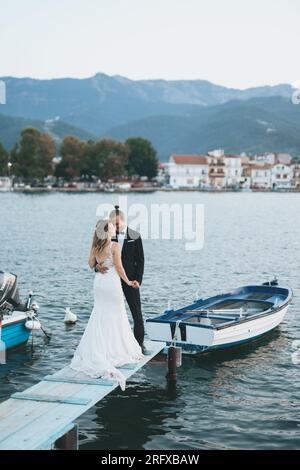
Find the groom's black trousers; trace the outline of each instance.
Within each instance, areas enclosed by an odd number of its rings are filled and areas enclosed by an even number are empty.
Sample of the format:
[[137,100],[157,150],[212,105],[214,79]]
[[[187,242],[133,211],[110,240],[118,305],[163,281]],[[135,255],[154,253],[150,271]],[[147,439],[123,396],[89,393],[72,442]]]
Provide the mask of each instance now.
[[144,337],[144,325],[141,307],[140,293],[139,289],[135,289],[129,286],[122,280],[122,286],[124,294],[132,315],[134,323],[134,336],[141,347],[143,345]]

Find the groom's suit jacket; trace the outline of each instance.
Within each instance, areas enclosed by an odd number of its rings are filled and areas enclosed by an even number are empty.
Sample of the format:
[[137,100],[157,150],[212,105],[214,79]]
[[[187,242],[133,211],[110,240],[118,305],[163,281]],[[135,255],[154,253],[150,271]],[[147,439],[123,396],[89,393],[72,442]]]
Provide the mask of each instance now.
[[[141,285],[142,281],[144,272],[144,254],[142,240],[140,234],[132,229],[128,227],[124,240],[122,250],[122,263],[128,278],[131,280],[137,280]],[[117,241],[117,236],[114,240]]]

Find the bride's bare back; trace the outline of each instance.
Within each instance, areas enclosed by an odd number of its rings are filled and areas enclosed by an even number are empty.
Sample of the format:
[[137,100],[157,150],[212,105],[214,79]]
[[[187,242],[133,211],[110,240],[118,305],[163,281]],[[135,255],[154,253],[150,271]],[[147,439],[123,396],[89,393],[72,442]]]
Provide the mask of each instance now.
[[110,242],[110,244],[104,248],[100,254],[101,255],[96,255],[95,258],[98,264],[102,264],[107,260],[111,260],[113,256],[112,251],[112,246],[113,242]]
[[106,269],[108,269],[114,266],[121,279],[127,284],[132,287],[138,288],[136,281],[130,281],[127,276],[122,263],[120,246],[119,246],[118,242],[110,242],[101,252],[101,253],[95,256],[91,251],[89,262],[90,267],[94,267],[97,264]]

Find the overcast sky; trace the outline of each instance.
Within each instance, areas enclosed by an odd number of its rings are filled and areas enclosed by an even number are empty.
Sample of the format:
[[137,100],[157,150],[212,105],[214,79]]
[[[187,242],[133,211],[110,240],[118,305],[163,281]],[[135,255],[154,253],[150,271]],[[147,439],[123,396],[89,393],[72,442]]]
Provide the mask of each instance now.
[[300,0],[0,0],[0,76],[28,76],[37,78],[70,77],[88,77],[100,72],[112,75],[121,75],[134,79],[154,78],[177,79],[205,79],[222,85],[240,88],[268,84],[289,83],[300,80],[300,60],[299,55],[300,33]]

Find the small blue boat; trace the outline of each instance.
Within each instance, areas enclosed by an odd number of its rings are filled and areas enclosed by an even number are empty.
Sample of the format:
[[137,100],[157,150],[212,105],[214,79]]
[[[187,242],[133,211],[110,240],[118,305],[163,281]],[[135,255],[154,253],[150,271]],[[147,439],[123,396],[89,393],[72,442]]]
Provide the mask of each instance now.
[[37,312],[38,306],[33,300],[33,296],[32,292],[29,293],[27,301],[23,304],[19,297],[19,293],[17,285],[17,276],[10,273],[0,271],[0,351],[4,351],[27,343],[32,330],[40,328],[40,324],[37,318]]
[[20,346],[27,343],[31,333],[31,330],[26,327],[25,325],[28,319],[27,315],[21,312],[15,312],[8,317],[4,317],[2,321],[2,325],[1,340],[4,344],[2,347],[6,349],[6,350]]
[[287,287],[279,287],[277,281],[276,280],[260,285],[253,285],[243,286],[226,293],[203,299],[199,299],[192,304],[177,310],[166,310],[162,315],[145,320],[147,333],[151,340],[166,341],[167,345],[174,344],[182,348],[183,352],[192,354],[231,347],[252,341],[267,333],[277,327],[282,321],[287,312],[290,303],[292,299],[292,290]]

